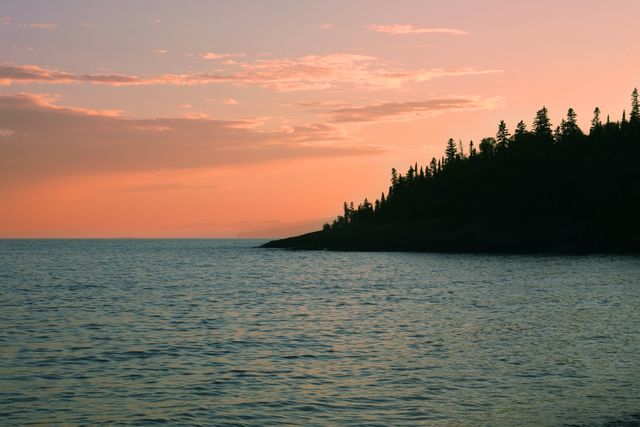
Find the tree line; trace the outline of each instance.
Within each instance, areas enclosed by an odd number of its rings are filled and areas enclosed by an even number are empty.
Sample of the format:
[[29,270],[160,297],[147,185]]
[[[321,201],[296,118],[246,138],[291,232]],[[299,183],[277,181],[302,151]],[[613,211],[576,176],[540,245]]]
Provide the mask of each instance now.
[[591,233],[620,234],[630,225],[638,222],[638,202],[640,198],[640,113],[638,89],[632,91],[630,113],[623,112],[620,120],[612,121],[608,115],[604,120],[600,108],[595,108],[588,132],[582,131],[577,122],[577,113],[570,107],[565,117],[554,129],[545,106],[536,113],[530,130],[523,120],[518,122],[512,134],[503,120],[499,122],[495,136],[483,138],[477,145],[472,140],[467,144],[452,138],[447,141],[443,156],[423,164],[413,163],[404,174],[393,168],[389,190],[372,202],[366,198],[357,205],[345,202],[342,213],[330,224],[325,224],[322,231],[330,233],[353,227],[419,219],[440,221],[449,226],[479,222],[504,229],[529,225],[533,234],[541,225],[553,222],[580,224]]

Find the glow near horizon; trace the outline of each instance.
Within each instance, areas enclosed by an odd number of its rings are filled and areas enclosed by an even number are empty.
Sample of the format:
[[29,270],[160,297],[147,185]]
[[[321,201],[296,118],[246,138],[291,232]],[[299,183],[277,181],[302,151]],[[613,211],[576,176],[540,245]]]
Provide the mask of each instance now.
[[556,124],[570,106],[577,110],[581,125],[586,129],[595,105],[616,121],[628,105],[631,88],[640,85],[640,57],[633,52],[640,5],[635,1],[599,2],[528,2],[410,1],[394,3],[366,1],[334,2],[286,1],[264,2],[80,2],[6,1],[0,11],[0,222],[0,237],[152,237],[233,236],[244,232],[299,224],[307,228],[339,213],[342,201],[378,197],[388,186],[388,170],[394,166],[403,170],[415,161],[423,164],[440,155],[449,136],[466,142],[494,134],[499,120],[504,119],[512,130],[521,118],[529,124],[536,110],[546,104]]

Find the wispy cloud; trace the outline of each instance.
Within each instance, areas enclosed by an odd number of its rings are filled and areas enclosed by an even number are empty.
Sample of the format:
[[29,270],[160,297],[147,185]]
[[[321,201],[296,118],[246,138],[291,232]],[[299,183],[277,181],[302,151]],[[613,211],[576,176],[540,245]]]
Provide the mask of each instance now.
[[44,30],[53,30],[57,28],[57,24],[53,23],[30,23],[28,24],[21,24],[22,27],[31,29]]
[[221,98],[213,98],[207,97],[203,99],[208,102],[219,104],[230,105],[235,105],[240,104],[240,102],[234,98],[230,97],[219,99]]
[[137,77],[114,74],[100,74],[82,75],[58,71],[33,65],[0,65],[0,85],[8,85],[20,83],[75,83],[82,82],[121,85],[126,84],[142,84],[142,80]]
[[175,85],[230,84],[240,86],[261,86],[280,91],[307,90],[319,90],[346,85],[372,90],[398,88],[408,83],[423,82],[438,78],[487,74],[501,72],[497,69],[451,68],[436,68],[406,69],[395,66],[372,56],[339,53],[324,55],[311,55],[293,59],[261,59],[251,62],[235,63],[220,71],[184,74],[164,74],[152,76],[138,76],[118,74],[77,74],[45,68],[34,65],[0,65],[0,85],[39,83],[59,84],[80,83],[106,84],[115,86],[132,85]]
[[58,106],[50,96],[22,94],[18,95],[0,95],[0,129],[5,129],[0,146],[0,181],[4,186],[15,180],[23,181],[53,176],[192,168],[202,168],[233,164],[264,162],[293,158],[307,158],[368,155],[380,152],[378,147],[354,144],[343,137],[337,127],[329,124],[314,124],[271,130],[256,126],[249,120],[229,120],[170,118],[144,119],[130,119],[109,114],[105,112]]
[[0,25],[9,25],[11,24],[13,19],[12,18],[11,16],[1,16],[0,19]]
[[381,25],[373,24],[366,27],[370,31],[395,35],[424,34],[443,34],[459,36],[462,35],[470,35],[470,33],[464,30],[449,28],[433,28],[417,27],[413,25],[403,25],[399,24],[389,25]]
[[161,55],[169,53],[167,49],[154,49],[153,48],[152,53]]
[[334,123],[345,123],[387,121],[409,120],[450,111],[464,111],[494,108],[502,103],[503,99],[499,97],[489,98],[474,97],[456,97],[434,98],[426,100],[402,102],[388,102],[365,106],[341,108],[328,111],[325,115]]
[[215,60],[224,59],[239,58],[246,57],[246,53],[221,53],[207,52],[201,54],[201,58],[208,60]]
[[395,82],[394,86],[398,87],[401,86],[402,82],[410,81],[415,82],[423,82],[439,78],[447,77],[479,75],[499,73],[503,71],[499,69],[490,69],[480,70],[472,68],[428,68],[430,69],[408,70],[387,71],[382,75],[391,82]]
[[345,107],[349,105],[349,103],[345,101],[339,100],[327,100],[323,101],[300,101],[295,103],[294,105],[315,109],[320,108],[330,108]]
[[334,28],[335,26],[335,24],[331,23],[326,23],[322,24],[314,25],[310,28],[320,29],[321,30],[329,30]]

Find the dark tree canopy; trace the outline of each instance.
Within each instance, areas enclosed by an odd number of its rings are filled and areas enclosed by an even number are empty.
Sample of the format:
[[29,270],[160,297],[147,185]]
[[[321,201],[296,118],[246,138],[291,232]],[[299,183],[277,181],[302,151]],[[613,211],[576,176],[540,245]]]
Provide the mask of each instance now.
[[600,112],[600,110],[597,106],[594,110],[593,114],[593,118],[591,122],[591,127],[590,131],[593,132],[594,130],[602,127],[602,123],[600,119],[601,110]]
[[629,121],[624,113],[621,121],[601,123],[601,109],[595,108],[588,135],[579,128],[576,111],[571,108],[554,133],[546,106],[537,112],[530,133],[522,120],[517,124],[514,135],[510,134],[504,121],[500,121],[496,137],[483,138],[476,149],[473,142],[468,143],[468,156],[462,151],[462,141],[448,140],[441,160],[434,158],[426,165],[412,164],[404,176],[392,168],[390,190],[373,203],[366,199],[358,205],[344,203],[343,212],[332,224],[326,224],[322,232],[274,242],[269,245],[285,247],[384,250],[536,251],[640,251],[640,121],[637,90],[633,90]]
[[445,150],[446,162],[446,164],[450,164],[456,160],[457,154],[457,150],[455,142],[452,137],[450,138],[447,143]]
[[492,137],[488,137],[482,139],[479,146],[481,156],[487,158],[493,156],[493,155],[495,151],[496,144],[496,140]]
[[502,119],[499,124],[498,131],[496,135],[497,146],[503,149],[507,149],[510,142],[511,135],[508,130],[505,122]]
[[534,134],[538,137],[542,139],[551,139],[552,135],[552,127],[551,122],[548,115],[548,111],[546,107],[544,107],[537,112],[534,121],[533,126]]
[[640,114],[639,95],[638,90],[639,89],[635,88],[632,93],[632,107],[630,120],[640,120]]

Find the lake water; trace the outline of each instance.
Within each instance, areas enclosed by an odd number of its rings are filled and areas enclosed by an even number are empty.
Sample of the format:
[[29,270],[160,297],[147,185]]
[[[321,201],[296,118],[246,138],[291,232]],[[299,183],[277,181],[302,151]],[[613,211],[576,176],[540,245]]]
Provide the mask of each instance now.
[[608,426],[640,424],[640,258],[617,256],[507,256],[399,253],[296,252],[256,248],[256,240],[29,240],[0,242],[0,425],[43,424],[85,424],[279,425]]

